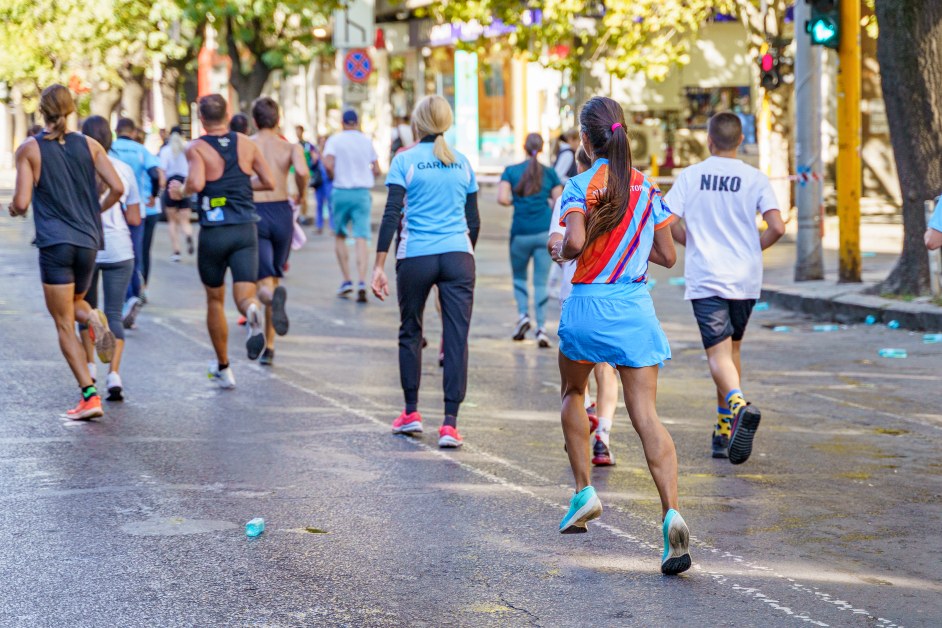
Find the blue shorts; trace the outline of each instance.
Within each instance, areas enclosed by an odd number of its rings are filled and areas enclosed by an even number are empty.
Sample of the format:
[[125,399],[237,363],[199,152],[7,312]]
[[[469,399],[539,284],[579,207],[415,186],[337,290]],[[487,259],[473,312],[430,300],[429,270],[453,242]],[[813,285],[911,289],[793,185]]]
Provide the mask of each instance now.
[[[355,238],[368,239],[370,235],[371,198],[369,189],[365,188],[342,189],[334,188],[331,194],[331,200],[333,208],[333,228],[337,236],[344,237],[351,235]],[[352,222],[352,229],[348,231],[348,225]]]
[[258,240],[258,253],[259,263],[258,276],[259,280],[271,277],[279,278],[283,277],[283,268],[288,260],[292,240],[294,232],[294,223],[293,210],[289,202],[285,201],[263,202],[254,204],[260,220],[257,224]]
[[669,343],[656,316],[653,302],[644,283],[631,284],[574,284],[570,295],[563,304],[558,333],[561,353],[570,360],[637,368],[658,365],[671,358]]

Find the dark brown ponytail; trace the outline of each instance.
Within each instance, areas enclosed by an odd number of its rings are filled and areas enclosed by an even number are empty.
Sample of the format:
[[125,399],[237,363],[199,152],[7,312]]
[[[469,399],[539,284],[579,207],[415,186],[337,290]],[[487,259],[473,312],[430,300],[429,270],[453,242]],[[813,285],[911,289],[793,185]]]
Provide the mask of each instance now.
[[529,162],[523,174],[514,191],[519,196],[531,196],[536,194],[541,190],[543,183],[543,167],[537,159],[538,154],[542,151],[544,143],[542,137],[538,134],[532,133],[527,136],[524,146],[528,156]]
[[595,158],[606,158],[608,162],[606,187],[599,194],[596,205],[592,209],[587,218],[586,248],[600,237],[614,230],[622,221],[627,211],[630,190],[631,170],[631,155],[623,110],[618,103],[611,99],[603,97],[594,97],[585,104],[580,115],[581,131],[587,135]]
[[68,88],[60,84],[54,84],[43,90],[40,98],[39,109],[48,128],[46,134],[42,137],[46,140],[54,140],[64,144],[67,131],[67,117],[75,111],[75,105],[72,95]]

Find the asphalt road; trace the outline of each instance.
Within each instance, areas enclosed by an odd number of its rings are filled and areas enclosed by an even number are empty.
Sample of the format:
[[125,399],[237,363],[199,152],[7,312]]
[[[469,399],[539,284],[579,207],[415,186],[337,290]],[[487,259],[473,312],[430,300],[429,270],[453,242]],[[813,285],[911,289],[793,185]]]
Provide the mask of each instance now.
[[[30,222],[0,217],[0,408],[0,581],[0,625],[9,626],[329,625],[608,626],[701,625],[937,626],[942,622],[942,580],[938,573],[942,520],[942,395],[938,375],[942,345],[923,345],[919,335],[862,325],[828,333],[810,331],[813,323],[774,309],[756,314],[745,346],[746,392],[764,411],[753,459],[739,468],[708,457],[715,399],[690,309],[668,278],[681,272],[654,270],[656,305],[675,354],[660,378],[659,412],[678,445],[681,509],[692,530],[694,568],[679,578],[660,576],[659,502],[623,407],[612,432],[618,466],[594,473],[606,513],[587,535],[562,536],[556,531],[572,488],[559,425],[556,351],[508,340],[515,317],[506,248],[507,211],[485,202],[471,345],[470,387],[459,425],[468,445],[442,453],[435,446],[442,401],[436,351],[427,351],[421,404],[428,430],[421,440],[391,436],[388,425],[399,411],[395,303],[358,305],[333,296],[339,280],[330,237],[315,237],[293,257],[288,283],[292,334],[279,341],[274,369],[245,361],[240,330],[231,332],[237,391],[219,391],[204,376],[211,354],[203,322],[203,295],[191,257],[172,265],[164,224],[157,235],[150,300],[128,342],[123,371],[128,402],[108,405],[105,419],[80,425],[61,418],[77,394],[44,309]],[[260,515],[268,526],[260,538],[246,539],[241,526]],[[875,353],[884,346],[908,349],[907,360],[881,360]],[[440,324],[430,305],[427,336],[436,339]],[[774,324],[790,325],[793,332],[771,332]]]

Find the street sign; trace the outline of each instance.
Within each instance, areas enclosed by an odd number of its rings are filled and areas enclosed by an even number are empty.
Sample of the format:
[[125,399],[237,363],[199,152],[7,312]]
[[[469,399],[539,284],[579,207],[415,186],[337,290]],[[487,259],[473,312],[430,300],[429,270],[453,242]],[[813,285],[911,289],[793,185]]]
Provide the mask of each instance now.
[[345,57],[343,67],[345,77],[350,81],[357,83],[363,83],[367,82],[371,73],[373,68],[371,59],[367,51],[362,49],[350,50]]
[[335,48],[342,49],[367,48],[374,43],[375,30],[374,9],[375,0],[351,0],[343,10],[334,11],[333,44]]

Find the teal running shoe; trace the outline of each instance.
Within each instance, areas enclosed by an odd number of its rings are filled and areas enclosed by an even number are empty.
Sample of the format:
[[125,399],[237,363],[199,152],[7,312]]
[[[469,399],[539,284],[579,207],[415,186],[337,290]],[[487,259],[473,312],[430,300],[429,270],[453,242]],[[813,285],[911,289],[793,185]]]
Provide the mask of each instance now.
[[602,505],[593,487],[589,486],[574,494],[571,499],[568,513],[561,521],[559,529],[561,534],[587,533],[587,522],[598,518],[602,513]]
[[676,510],[670,509],[665,517],[663,524],[664,552],[662,559],[661,572],[665,575],[675,575],[688,570],[691,566],[691,559],[689,553],[689,530],[683,518]]

